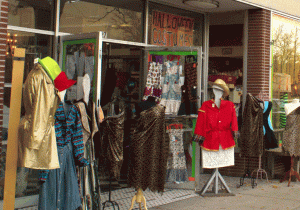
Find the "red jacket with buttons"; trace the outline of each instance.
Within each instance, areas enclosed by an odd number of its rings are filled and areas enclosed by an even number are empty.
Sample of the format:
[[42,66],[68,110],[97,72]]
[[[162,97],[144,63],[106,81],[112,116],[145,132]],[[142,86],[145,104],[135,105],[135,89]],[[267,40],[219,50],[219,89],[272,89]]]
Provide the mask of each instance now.
[[217,107],[213,100],[210,100],[203,103],[201,107],[198,111],[198,116],[196,125],[194,133],[197,135],[204,137],[204,141],[201,147],[206,150],[213,151],[219,151],[219,145],[221,145],[223,149],[227,149],[231,148],[235,146],[235,142],[234,140],[232,131],[238,131],[238,127],[236,113],[234,104],[230,101],[221,100],[220,108]]

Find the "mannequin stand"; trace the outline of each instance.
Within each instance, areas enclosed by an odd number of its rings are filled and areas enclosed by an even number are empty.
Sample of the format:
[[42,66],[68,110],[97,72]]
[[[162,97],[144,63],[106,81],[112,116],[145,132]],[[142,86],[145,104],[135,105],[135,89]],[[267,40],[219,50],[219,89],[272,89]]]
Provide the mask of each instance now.
[[[112,206],[114,210],[116,210],[115,208],[116,206],[117,210],[118,210],[120,209],[118,203],[114,201],[111,200],[111,177],[110,177],[109,192],[109,200],[104,202],[103,205],[103,210],[107,207],[108,207]],[[106,204],[109,204],[110,203],[111,205],[106,206]]]
[[[253,177],[253,174],[256,170],[257,174],[255,182],[255,186],[257,186],[257,184],[258,174],[260,173],[261,180],[263,177],[263,173],[265,174],[267,182],[268,182],[268,178],[267,173],[264,169],[261,168],[261,154],[259,157],[259,168],[254,170],[251,174],[251,177]],[[254,188],[253,185],[252,187]]]
[[291,181],[291,177],[293,176],[297,176],[296,177],[300,183],[300,177],[297,171],[295,171],[293,167],[294,167],[294,156],[291,156],[291,166],[289,171],[287,172],[286,172],[285,176],[281,181],[280,179],[280,183],[286,180],[287,180],[287,176],[289,176],[289,177],[288,188],[289,186]]
[[[253,189],[256,185],[255,180],[252,176],[250,172],[249,165],[249,159],[247,162],[247,169],[245,173],[240,179],[240,186],[243,186],[244,182],[244,179],[247,178],[251,179],[251,185]],[[245,163],[245,156],[244,158],[244,165]]]
[[128,210],[132,210],[135,202],[137,202],[139,205],[139,210],[140,210],[142,209],[142,205],[141,204],[143,203],[145,210],[147,210],[146,201],[146,200],[144,196],[141,188],[140,187],[137,191],[136,195],[134,196],[132,200],[130,209]]
[[[203,189],[202,189],[200,194],[203,196],[206,196],[203,194],[205,194],[208,188],[214,180],[214,194],[212,195],[217,196],[229,196],[227,195],[231,196],[235,194],[232,194],[230,190],[225,181],[219,172],[218,168],[217,167],[214,171],[214,172],[211,177],[205,185]],[[219,179],[224,186],[227,192],[228,193],[221,193],[217,192],[219,191],[219,182],[218,184]]]

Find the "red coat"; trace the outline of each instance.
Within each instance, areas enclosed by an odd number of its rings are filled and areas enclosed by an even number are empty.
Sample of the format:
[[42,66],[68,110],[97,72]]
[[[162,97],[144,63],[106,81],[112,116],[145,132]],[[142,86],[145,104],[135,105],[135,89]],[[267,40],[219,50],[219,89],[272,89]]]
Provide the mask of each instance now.
[[231,148],[235,146],[235,142],[233,136],[232,131],[238,131],[238,127],[236,113],[234,104],[230,101],[221,100],[220,110],[215,104],[213,99],[203,103],[201,107],[198,111],[198,116],[196,125],[194,133],[205,138],[203,143],[201,146],[203,149],[211,151],[219,151],[219,143],[223,149],[227,149]]

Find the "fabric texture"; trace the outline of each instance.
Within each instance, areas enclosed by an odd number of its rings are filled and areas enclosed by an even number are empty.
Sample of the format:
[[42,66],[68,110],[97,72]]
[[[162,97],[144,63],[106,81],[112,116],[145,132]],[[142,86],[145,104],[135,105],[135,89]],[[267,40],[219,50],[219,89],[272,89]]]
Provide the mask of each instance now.
[[59,147],[58,150],[59,157],[60,169],[50,170],[48,179],[41,185],[39,195],[39,199],[38,210],[74,210],[80,207],[81,203],[78,186],[77,178],[75,172],[75,165],[74,163],[72,145],[70,141],[63,147]]
[[83,131],[84,153],[84,158],[89,162],[89,166],[80,167],[76,167],[78,181],[79,185],[79,189],[82,201],[82,210],[93,209],[100,209],[97,207],[101,206],[100,188],[97,182],[98,177],[97,176],[98,172],[95,169],[95,158],[94,143],[93,138],[98,129],[96,118],[95,104],[94,103],[93,110],[89,112],[85,103],[83,102],[78,102],[75,104],[78,109],[81,117],[81,121],[83,126]]
[[285,112],[284,105],[288,103],[288,93],[284,93],[284,94],[280,96],[280,103],[281,101],[280,109],[281,113],[280,114],[280,123],[279,128],[285,128],[286,124],[286,117],[287,119]]
[[36,64],[33,69],[29,74],[25,82],[23,92],[23,101],[25,109],[25,116],[21,119],[18,133],[19,137],[18,166],[34,169],[54,169],[59,168],[54,122],[54,116],[60,100],[56,92],[53,82],[46,72],[45,72],[40,64]]
[[108,117],[104,119],[100,128],[102,135],[101,140],[100,155],[100,159],[99,163],[101,168],[104,173],[112,178],[119,179],[120,177],[120,171],[122,166],[123,160],[123,151],[124,131],[125,111],[123,110],[119,115],[113,116]]
[[276,148],[278,147],[278,143],[273,131],[272,125],[270,119],[270,113],[272,109],[272,102],[266,101],[264,103],[263,119],[263,123],[264,127],[263,126],[264,131],[264,135],[265,149],[269,149]]
[[230,148],[225,150],[222,149],[221,144],[218,151],[208,151],[204,149],[202,151],[202,157],[203,163],[202,167],[205,168],[219,168],[223,167],[232,166],[234,165],[234,148]]
[[161,78],[162,68],[162,64],[158,62],[150,62],[148,72],[146,86],[144,92],[143,100],[147,100],[149,96],[154,96],[157,102],[160,101],[161,93],[162,95]]
[[160,104],[165,106],[166,108],[166,114],[177,115],[180,107],[181,101],[181,92],[180,79],[179,66],[178,66],[176,61],[166,61],[165,64],[167,68],[162,89],[161,101]]
[[231,148],[235,146],[235,142],[233,136],[233,131],[238,131],[237,119],[234,104],[230,101],[221,100],[220,108],[218,108],[213,99],[203,103],[201,107],[198,112],[197,124],[194,133],[196,135],[203,136],[205,139],[201,147],[206,150],[211,151],[219,151],[219,145],[221,145],[224,150]]
[[169,182],[173,182],[178,183],[182,182],[189,181],[188,176],[186,162],[186,157],[184,152],[183,141],[183,130],[181,129],[169,129],[170,148],[167,166],[167,170],[166,181]]
[[299,127],[300,121],[300,107],[299,107],[293,111],[288,115],[287,114],[287,118],[285,130],[283,133],[282,148],[284,153],[286,153],[290,155],[291,156],[300,156],[300,140],[299,142],[300,131]]
[[261,101],[260,101],[255,97],[252,94],[248,93],[246,97],[246,101],[243,114],[243,125],[241,131],[239,146],[240,146],[242,155],[245,156],[257,156],[262,155],[264,150],[263,117],[263,110],[261,106],[260,105]]
[[[58,148],[62,148],[71,142],[76,165],[81,166],[85,166],[90,164],[84,157],[84,145],[83,138],[82,125],[80,116],[78,108],[74,105],[71,106],[69,112],[65,114],[64,107],[63,103],[61,102],[56,112],[55,117],[55,130],[57,146]],[[49,170],[42,170],[40,173],[40,180],[45,181],[48,176]]]
[[153,107],[140,113],[140,117],[138,120],[136,129],[134,130],[133,137],[130,144],[130,161],[128,179],[130,185],[135,188],[145,190],[148,188],[153,191],[163,192],[166,178],[167,162],[168,157],[169,153],[169,138],[166,132],[165,115],[165,109],[162,105],[157,105]]

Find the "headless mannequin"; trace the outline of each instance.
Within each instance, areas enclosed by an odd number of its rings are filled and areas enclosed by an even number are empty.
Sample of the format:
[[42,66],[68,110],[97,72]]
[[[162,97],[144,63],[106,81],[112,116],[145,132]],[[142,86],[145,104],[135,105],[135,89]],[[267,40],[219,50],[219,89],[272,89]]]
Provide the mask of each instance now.
[[[145,110],[149,109],[156,105],[155,98],[151,96],[150,95],[146,101],[144,101],[140,102],[136,108],[137,113],[137,117],[139,117],[141,112]],[[143,203],[145,210],[147,210],[146,201],[146,200],[143,194],[143,191],[140,187],[137,191],[136,195],[132,198],[131,206],[129,210],[132,210],[135,202],[137,202],[139,205],[139,209],[142,209],[142,205],[141,204]]]

